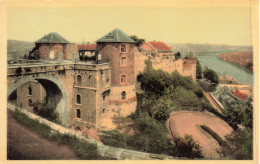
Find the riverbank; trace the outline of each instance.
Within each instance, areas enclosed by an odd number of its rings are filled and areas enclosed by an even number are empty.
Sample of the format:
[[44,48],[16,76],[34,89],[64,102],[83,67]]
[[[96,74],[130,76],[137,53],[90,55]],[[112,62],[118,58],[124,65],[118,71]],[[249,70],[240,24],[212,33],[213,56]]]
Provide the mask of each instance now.
[[240,52],[231,52],[218,55],[218,58],[222,60],[226,61],[233,64],[238,65],[238,66],[243,68],[251,72],[253,72],[253,51],[242,51]]
[[205,54],[202,55],[198,54],[197,56],[200,63],[205,67],[212,69],[220,75],[229,75],[234,77],[239,83],[248,84],[252,87],[253,87],[253,73],[247,70],[246,69],[236,65],[220,59],[219,60],[218,55],[226,53],[233,53],[231,52],[226,52],[220,51],[222,52]]

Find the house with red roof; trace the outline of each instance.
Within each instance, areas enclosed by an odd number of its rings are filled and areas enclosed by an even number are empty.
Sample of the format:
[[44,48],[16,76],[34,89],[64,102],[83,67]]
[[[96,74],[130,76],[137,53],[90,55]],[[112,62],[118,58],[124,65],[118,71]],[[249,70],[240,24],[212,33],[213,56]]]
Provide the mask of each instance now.
[[91,56],[95,55],[96,48],[96,44],[88,44],[84,45],[82,44],[78,44],[78,49],[79,55],[84,55]]
[[149,51],[150,51],[156,54],[161,53],[173,53],[172,48],[165,43],[161,41],[151,41],[144,43],[142,46],[143,49]]

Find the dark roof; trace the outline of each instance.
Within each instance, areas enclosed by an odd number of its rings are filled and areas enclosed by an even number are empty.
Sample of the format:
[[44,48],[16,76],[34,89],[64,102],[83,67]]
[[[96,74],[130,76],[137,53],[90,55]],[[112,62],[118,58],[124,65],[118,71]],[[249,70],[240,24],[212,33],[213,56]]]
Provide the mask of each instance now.
[[96,44],[90,44],[84,45],[84,48],[82,44],[79,44],[78,46],[78,50],[96,50]]
[[95,42],[129,42],[134,43],[135,41],[130,38],[127,34],[120,30],[121,29],[116,28],[116,29],[107,34]]
[[172,48],[168,46],[168,45],[161,41],[149,41],[149,44],[153,47],[159,51],[172,51]]
[[50,33],[42,38],[36,41],[35,43],[69,43],[69,41],[64,38],[57,33],[55,32],[51,32],[53,33]]

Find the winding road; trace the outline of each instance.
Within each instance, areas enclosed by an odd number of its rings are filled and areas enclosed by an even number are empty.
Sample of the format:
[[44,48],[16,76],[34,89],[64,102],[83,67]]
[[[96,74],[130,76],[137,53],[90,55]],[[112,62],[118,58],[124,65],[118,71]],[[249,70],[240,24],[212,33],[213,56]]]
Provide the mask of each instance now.
[[169,122],[169,129],[171,130],[171,134],[183,137],[187,134],[188,134],[192,135],[194,140],[199,143],[202,148],[202,151],[203,155],[207,158],[213,158],[215,159],[220,157],[216,150],[212,144],[206,136],[202,133],[200,131],[196,126],[197,125],[206,125],[216,132],[220,137],[224,138],[224,136],[232,132],[232,128],[224,121],[218,117],[207,114],[200,112],[175,112],[170,115]]

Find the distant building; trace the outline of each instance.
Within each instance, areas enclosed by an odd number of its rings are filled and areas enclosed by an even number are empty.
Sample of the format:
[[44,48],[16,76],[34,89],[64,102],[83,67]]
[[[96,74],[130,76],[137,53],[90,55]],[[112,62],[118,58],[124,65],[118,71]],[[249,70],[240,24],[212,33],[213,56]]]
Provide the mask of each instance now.
[[58,59],[58,54],[62,54],[63,55],[63,59],[70,59],[72,58],[72,54],[78,54],[77,45],[69,42],[69,41],[64,38],[57,33],[56,32],[52,32],[45,36],[35,42],[35,46],[33,50],[31,51],[38,51],[37,54],[38,54],[38,58],[43,59]]
[[96,48],[96,44],[88,44],[84,45],[86,44],[82,45],[84,44],[79,44],[78,47],[78,51],[79,55],[84,55],[91,56],[95,55]]

